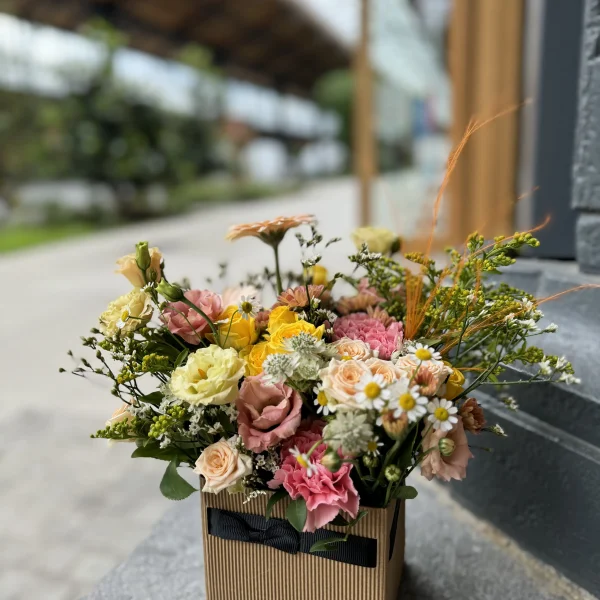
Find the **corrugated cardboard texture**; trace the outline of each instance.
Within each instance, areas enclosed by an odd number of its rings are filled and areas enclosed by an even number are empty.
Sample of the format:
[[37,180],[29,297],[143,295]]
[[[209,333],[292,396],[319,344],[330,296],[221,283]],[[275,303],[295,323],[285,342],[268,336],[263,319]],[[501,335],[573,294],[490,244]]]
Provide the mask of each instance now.
[[[315,555],[300,553],[294,555],[260,544],[224,540],[208,534],[206,509],[210,507],[243,513],[265,515],[267,496],[260,496],[243,505],[244,494],[230,495],[224,492],[217,495],[202,493],[202,509],[207,600],[396,600],[403,567],[405,534],[404,525],[404,502],[400,509],[392,559],[388,561],[390,533],[394,514],[394,504],[385,509],[368,509],[368,514],[352,530],[352,534],[378,539],[377,565],[374,569],[346,564]],[[282,501],[275,506],[272,517],[284,518],[287,501]],[[331,530],[344,531],[336,527],[326,527]]]

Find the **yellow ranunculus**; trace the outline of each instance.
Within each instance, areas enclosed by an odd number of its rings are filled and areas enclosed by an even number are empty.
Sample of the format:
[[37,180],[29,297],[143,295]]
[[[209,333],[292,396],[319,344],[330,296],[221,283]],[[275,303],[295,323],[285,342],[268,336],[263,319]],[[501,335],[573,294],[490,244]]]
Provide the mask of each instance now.
[[280,325],[269,337],[269,344],[273,351],[279,351],[283,349],[283,343],[285,339],[295,336],[302,332],[308,333],[320,340],[322,338],[324,331],[324,325],[317,327],[307,321],[299,320],[293,323]]
[[449,376],[446,382],[445,387],[445,392],[443,396],[445,399],[452,400],[458,396],[463,390],[463,386],[465,381],[465,377],[459,370],[455,368],[448,362],[444,360],[444,364],[452,368],[452,372]]
[[244,374],[244,362],[233,348],[224,349],[214,345],[200,349],[189,355],[186,364],[174,370],[171,377],[170,386],[172,393],[177,397],[192,405],[221,405],[234,402],[238,395],[238,381]]
[[245,360],[246,376],[253,376],[260,375],[263,371],[262,366],[264,361],[268,355],[275,353],[274,349],[265,340],[254,345],[246,347],[244,350],[240,352],[240,356]]
[[364,242],[367,246],[369,251],[384,254],[399,250],[400,245],[400,239],[397,234],[386,228],[369,226],[355,229],[351,234],[351,238],[357,249],[360,250]]
[[129,333],[134,331],[148,322],[152,316],[153,310],[150,296],[141,290],[134,288],[131,292],[118,298],[109,304],[106,311],[102,313],[99,319],[101,328],[106,336],[112,336],[119,332]]
[[298,315],[286,306],[280,306],[273,309],[270,314],[267,329],[272,334],[282,325],[294,323],[298,321]]
[[[255,324],[255,318],[244,319],[237,306],[231,305],[226,308],[218,317],[218,321],[224,321],[218,325],[220,337],[220,342],[224,348],[233,348],[237,350],[241,350],[254,343],[257,339],[258,335]],[[208,335],[209,339],[214,342],[213,335]]]
[[318,264],[309,269],[309,274],[312,279],[312,285],[327,285],[328,281],[328,272],[326,268]]

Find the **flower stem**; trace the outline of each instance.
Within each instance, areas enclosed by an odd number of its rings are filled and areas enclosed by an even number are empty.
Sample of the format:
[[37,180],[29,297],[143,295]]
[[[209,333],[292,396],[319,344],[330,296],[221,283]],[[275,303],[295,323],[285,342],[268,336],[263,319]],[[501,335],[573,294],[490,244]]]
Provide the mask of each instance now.
[[279,245],[278,243],[273,245],[274,254],[275,258],[275,270],[276,280],[277,292],[279,296],[283,291],[282,281],[281,277],[279,261],[279,253],[278,249]]
[[208,324],[215,338],[216,343],[221,346],[219,333],[214,323],[204,312],[188,299],[184,297],[181,301],[204,318]]

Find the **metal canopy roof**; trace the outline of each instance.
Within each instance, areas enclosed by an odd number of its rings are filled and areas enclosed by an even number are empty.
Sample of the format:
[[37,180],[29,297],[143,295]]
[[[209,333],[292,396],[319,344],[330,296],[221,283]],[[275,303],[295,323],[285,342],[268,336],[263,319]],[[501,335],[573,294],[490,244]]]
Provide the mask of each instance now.
[[169,57],[186,43],[197,43],[212,49],[218,64],[232,75],[288,92],[309,95],[317,79],[327,71],[350,66],[351,50],[308,12],[292,0],[27,0],[11,0],[3,9],[21,18],[73,31],[93,17],[101,16],[126,33],[131,46],[152,54]]

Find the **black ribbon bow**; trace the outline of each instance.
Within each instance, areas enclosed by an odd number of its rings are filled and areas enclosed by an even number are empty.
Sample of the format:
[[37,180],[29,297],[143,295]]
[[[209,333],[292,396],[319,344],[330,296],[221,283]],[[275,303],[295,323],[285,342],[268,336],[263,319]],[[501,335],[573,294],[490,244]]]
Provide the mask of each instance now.
[[[212,508],[207,508],[207,515],[208,534],[222,539],[254,543],[268,546],[292,554],[301,553],[310,553],[311,546],[316,542],[325,539],[339,537],[339,533],[323,529],[318,530],[312,533],[298,533],[287,520],[272,518],[267,520],[264,516],[241,513]],[[318,553],[313,555],[344,563],[371,568],[375,567],[377,563],[377,540],[349,534],[347,542],[337,544],[334,550]]]

